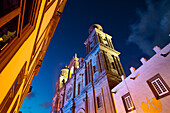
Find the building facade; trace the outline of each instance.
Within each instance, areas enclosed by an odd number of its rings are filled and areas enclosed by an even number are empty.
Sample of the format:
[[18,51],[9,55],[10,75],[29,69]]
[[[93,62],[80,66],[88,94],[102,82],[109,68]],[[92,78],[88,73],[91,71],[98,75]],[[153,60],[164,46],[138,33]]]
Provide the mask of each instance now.
[[129,112],[134,113],[169,113],[170,109],[170,87],[169,89],[170,83],[170,44],[169,44],[162,49],[161,49],[157,46],[152,49],[157,53],[147,61],[145,58],[141,58],[142,65],[137,69],[133,67],[130,68],[131,74],[125,79],[122,75],[122,82],[112,89],[115,106],[117,113],[125,113]]
[[66,0],[1,0],[0,3],[0,113],[18,113],[22,103],[27,94],[31,93],[32,86],[30,86],[34,76],[37,76],[39,70],[48,46],[56,28],[59,21],[64,7],[66,3]]
[[85,42],[87,54],[86,58],[77,58],[76,54],[70,62],[70,64],[61,70],[60,76],[56,84],[56,88],[52,104],[51,113],[168,113],[170,110],[170,87],[169,89],[170,81],[170,44],[169,44],[161,50],[157,45],[153,50],[157,53],[147,61],[145,58],[141,58],[142,66],[135,70],[134,66],[130,68],[131,74],[126,78],[118,56],[120,53],[114,49],[111,39],[112,37],[105,33],[100,25],[95,24],[88,29],[90,34]]
[[93,24],[89,29],[89,34],[90,34],[84,44],[85,44],[86,48],[87,56],[84,58],[80,57],[78,59],[76,54],[70,62],[70,64],[61,70],[61,73],[56,85],[55,95],[54,95],[52,104],[51,113],[105,113],[105,112],[109,113],[113,113],[117,110],[113,107],[114,103],[112,98],[111,89],[121,82],[121,75],[125,76],[124,71],[121,65],[119,57],[119,52],[115,50],[112,44],[111,38],[113,38],[111,36],[103,32],[103,28],[99,25],[97,24]]

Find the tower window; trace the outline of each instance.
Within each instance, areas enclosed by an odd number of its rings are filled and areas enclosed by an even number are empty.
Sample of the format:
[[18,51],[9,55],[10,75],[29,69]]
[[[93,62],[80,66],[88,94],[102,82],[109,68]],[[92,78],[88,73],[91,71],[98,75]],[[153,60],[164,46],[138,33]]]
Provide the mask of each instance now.
[[95,74],[96,70],[96,66],[93,66],[93,71]]
[[59,110],[61,107],[61,102],[60,100],[58,107],[59,105]]
[[129,111],[135,110],[135,107],[129,92],[123,96],[122,97],[123,102],[126,112],[131,112]]
[[158,74],[156,75],[147,81],[148,84],[153,93],[157,99],[161,98],[170,94],[170,90],[169,87],[160,75],[161,74]]
[[62,101],[61,99],[59,106],[61,109],[62,107]]
[[78,96],[80,93],[80,81],[78,84]]
[[114,62],[111,63],[112,69],[116,69],[114,63]]
[[101,95],[100,95],[96,97],[97,101],[97,108],[100,108],[102,105]]
[[87,67],[88,71],[88,83],[91,82],[91,75],[90,68],[90,64],[88,62],[88,69]]
[[92,42],[94,41],[90,42],[90,46],[91,50],[92,50],[94,46],[94,42]]

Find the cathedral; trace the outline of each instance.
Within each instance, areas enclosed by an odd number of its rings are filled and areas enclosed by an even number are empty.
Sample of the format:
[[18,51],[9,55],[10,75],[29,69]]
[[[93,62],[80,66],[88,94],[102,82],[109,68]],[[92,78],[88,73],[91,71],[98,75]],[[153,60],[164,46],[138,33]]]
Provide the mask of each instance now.
[[111,36],[103,32],[103,28],[97,24],[93,24],[89,29],[89,35],[84,43],[86,47],[87,56],[83,59],[82,57],[78,58],[76,53],[70,62],[69,65],[62,69],[59,78],[56,83],[56,87],[54,96],[52,104],[51,113],[161,113],[168,113],[170,110],[170,90],[169,86],[170,82],[170,75],[169,77],[170,69],[170,44],[169,44],[161,50],[157,45],[152,49],[157,53],[147,61],[145,58],[141,58],[142,65],[137,69],[133,67],[130,68],[131,73],[127,78],[122,67],[119,56],[120,53],[114,49]]
[[[84,43],[86,47],[87,56],[84,58],[80,57],[78,59],[76,54],[70,62],[68,66],[67,68],[67,66],[63,69],[61,71],[60,77],[56,83],[56,87],[55,94],[53,98],[52,108],[51,113],[87,113],[96,113],[98,112],[103,113],[106,111],[112,113],[116,112],[115,111],[114,107],[113,109],[114,103],[112,97],[111,89],[113,88],[123,80],[121,78],[122,74],[125,78],[125,74],[120,61],[119,55],[120,53],[114,49],[114,47],[112,43],[112,37],[109,35],[103,32],[103,28],[99,25],[97,24],[93,24],[89,29],[89,34],[90,34],[87,39]],[[106,100],[103,103],[102,100]]]

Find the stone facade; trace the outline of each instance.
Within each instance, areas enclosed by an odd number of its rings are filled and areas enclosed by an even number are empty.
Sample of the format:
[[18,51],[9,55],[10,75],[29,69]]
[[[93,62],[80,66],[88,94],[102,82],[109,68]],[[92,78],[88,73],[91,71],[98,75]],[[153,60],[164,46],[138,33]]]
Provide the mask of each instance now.
[[169,86],[170,82],[170,75],[169,77],[170,69],[170,44],[161,50],[157,45],[153,50],[157,53],[147,61],[145,58],[141,58],[142,65],[136,71],[134,67],[130,67],[131,74],[126,78],[118,56],[120,53],[114,49],[111,39],[112,37],[105,33],[100,25],[95,24],[88,29],[90,34],[85,42],[87,54],[86,58],[77,58],[76,54],[70,62],[69,66],[61,70],[61,74],[56,84],[56,89],[55,94],[53,98],[51,113],[128,113],[161,113],[168,113],[170,110],[169,105],[170,107],[170,90]]
[[105,112],[109,113],[113,113],[117,110],[113,107],[113,102],[112,98],[111,89],[121,82],[121,75],[125,76],[124,71],[121,65],[120,60],[118,56],[120,53],[114,49],[113,44],[112,46],[111,36],[103,32],[103,28],[99,25],[98,24],[94,24],[89,28],[89,32],[90,34],[85,43],[87,55],[85,58],[77,58],[76,54],[70,62],[69,66],[61,70],[61,73],[59,78],[57,82],[56,83],[56,89],[55,94],[53,98],[51,113],[105,113]]

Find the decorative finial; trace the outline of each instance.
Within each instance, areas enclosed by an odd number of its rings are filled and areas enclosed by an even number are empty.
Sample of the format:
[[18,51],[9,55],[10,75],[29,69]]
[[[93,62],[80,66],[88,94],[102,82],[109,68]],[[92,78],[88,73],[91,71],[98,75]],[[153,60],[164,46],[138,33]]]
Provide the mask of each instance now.
[[77,54],[75,52],[75,58],[77,58]]

